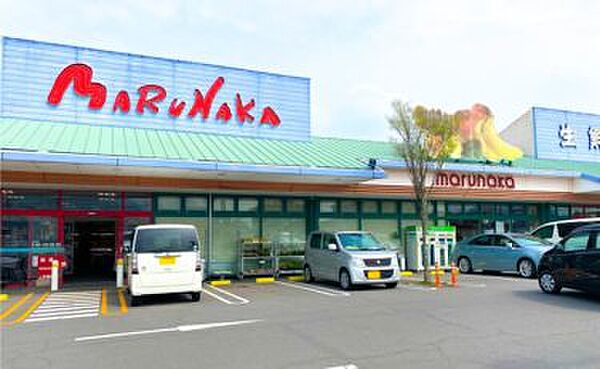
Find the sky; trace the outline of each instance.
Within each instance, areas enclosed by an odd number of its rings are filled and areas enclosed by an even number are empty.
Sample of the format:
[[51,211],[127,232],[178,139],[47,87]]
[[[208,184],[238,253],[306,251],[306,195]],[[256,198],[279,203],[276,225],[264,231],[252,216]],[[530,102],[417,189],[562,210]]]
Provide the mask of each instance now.
[[390,113],[390,102],[396,99],[438,108],[450,112],[481,102],[489,106],[496,116],[496,127],[501,130],[533,105],[600,114],[600,1],[523,0],[519,1],[439,1],[431,0],[415,1],[287,0],[283,1],[185,0],[52,1],[0,0],[0,35],[246,68],[311,78],[311,127],[313,135],[378,140],[387,140],[392,136],[386,118]]

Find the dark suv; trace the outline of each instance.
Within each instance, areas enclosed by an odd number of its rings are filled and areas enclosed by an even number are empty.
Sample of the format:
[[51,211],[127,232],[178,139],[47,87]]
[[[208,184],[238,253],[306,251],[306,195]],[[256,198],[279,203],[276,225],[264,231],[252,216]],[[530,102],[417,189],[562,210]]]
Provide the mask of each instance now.
[[596,224],[582,227],[575,230],[565,238],[555,247],[544,254],[540,261],[538,269],[538,280],[540,288],[546,293],[557,294],[564,287],[598,293],[600,292],[600,225]]

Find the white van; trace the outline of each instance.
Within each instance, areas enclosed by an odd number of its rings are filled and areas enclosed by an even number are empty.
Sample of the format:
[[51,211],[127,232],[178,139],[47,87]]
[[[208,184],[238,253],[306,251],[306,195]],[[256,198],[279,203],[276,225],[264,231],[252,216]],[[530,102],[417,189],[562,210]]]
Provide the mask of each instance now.
[[199,301],[201,296],[203,275],[198,235],[195,227],[191,225],[163,225],[140,225],[134,231],[132,241],[126,251],[128,255],[127,270],[127,284],[132,306],[139,304],[140,297],[144,295],[175,293],[190,293],[193,301]]
[[534,236],[554,243],[558,243],[572,231],[582,226],[591,224],[600,223],[600,217],[594,217],[592,218],[583,218],[564,220],[550,222],[542,225],[533,230],[530,234]]

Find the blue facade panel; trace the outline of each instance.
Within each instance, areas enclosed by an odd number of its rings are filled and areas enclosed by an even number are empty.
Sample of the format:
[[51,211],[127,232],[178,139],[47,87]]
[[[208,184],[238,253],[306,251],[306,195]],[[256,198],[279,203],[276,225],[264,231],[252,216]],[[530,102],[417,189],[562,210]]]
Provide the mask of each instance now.
[[534,107],[532,116],[536,153],[536,157],[540,159],[584,161],[600,163],[600,115],[582,113],[552,109]]
[[[3,38],[0,115],[7,117],[96,125],[138,127],[157,129],[182,130],[209,133],[292,140],[310,140],[310,120],[309,79],[206,64],[128,54],[9,38]],[[107,99],[102,109],[91,111],[88,107],[89,98],[77,96],[71,85],[58,106],[47,103],[47,97],[56,78],[62,69],[73,63],[83,63],[93,68],[93,81],[103,84],[107,90]],[[198,115],[190,119],[187,114],[194,101],[194,92],[197,88],[205,95],[217,77],[223,77],[225,81],[215,98],[208,119],[204,120]],[[166,89],[167,97],[158,104],[159,112],[154,114],[147,110],[142,115],[135,112],[139,87],[148,84],[158,84]],[[254,98],[255,106],[250,112],[255,122],[240,124],[236,117],[236,93],[240,94],[244,105]],[[127,91],[131,99],[131,109],[129,113],[113,112],[114,99],[120,89]],[[259,123],[264,107],[271,107],[281,120],[280,126]],[[167,112],[173,98],[185,101],[186,105],[180,117],[172,119]],[[233,116],[228,122],[214,119],[222,103],[227,103]]]

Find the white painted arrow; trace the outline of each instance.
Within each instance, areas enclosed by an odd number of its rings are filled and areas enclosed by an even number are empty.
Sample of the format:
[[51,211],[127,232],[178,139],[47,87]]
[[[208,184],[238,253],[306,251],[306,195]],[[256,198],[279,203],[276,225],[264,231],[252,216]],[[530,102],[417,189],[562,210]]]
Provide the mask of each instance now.
[[148,330],[135,331],[112,333],[100,335],[79,337],[75,338],[75,342],[80,342],[116,338],[143,335],[172,332],[186,332],[233,326],[257,323],[263,320],[253,319],[255,320],[246,320],[226,322],[209,323],[189,325],[184,325],[168,328],[163,328]]

